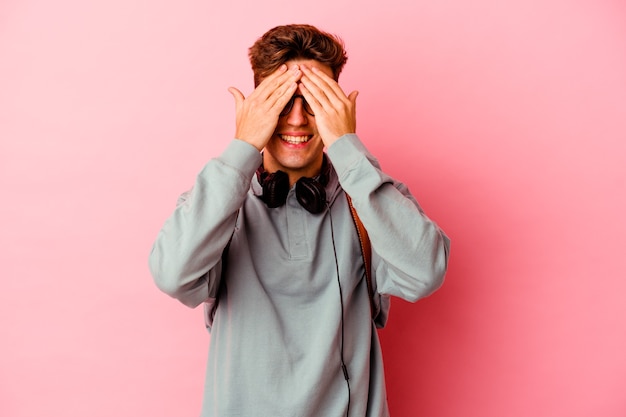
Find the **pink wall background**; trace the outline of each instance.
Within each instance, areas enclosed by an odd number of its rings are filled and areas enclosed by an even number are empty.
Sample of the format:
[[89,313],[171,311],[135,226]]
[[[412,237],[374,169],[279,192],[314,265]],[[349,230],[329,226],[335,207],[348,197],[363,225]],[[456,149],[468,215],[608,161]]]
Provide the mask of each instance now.
[[382,332],[391,409],[393,416],[464,417],[590,416],[619,417],[626,415],[626,258],[624,248],[626,197],[626,6],[619,0],[560,0],[320,1],[303,4],[277,0],[261,2],[158,1],[4,0],[0,6],[0,255],[2,283],[0,294],[0,415],[10,417],[194,416],[199,412],[208,340],[199,310],[190,310],[157,291],[146,269],[151,243],[180,192],[188,188],[205,161],[221,152],[233,134],[233,102],[226,88],[233,84],[248,93],[253,86],[245,52],[260,34],[278,24],[307,21],[344,37],[351,58],[341,80],[346,90],[359,89],[359,134],[388,171],[408,184],[425,209],[452,237],[452,257],[446,284],[436,295],[414,305],[395,300],[389,327]]

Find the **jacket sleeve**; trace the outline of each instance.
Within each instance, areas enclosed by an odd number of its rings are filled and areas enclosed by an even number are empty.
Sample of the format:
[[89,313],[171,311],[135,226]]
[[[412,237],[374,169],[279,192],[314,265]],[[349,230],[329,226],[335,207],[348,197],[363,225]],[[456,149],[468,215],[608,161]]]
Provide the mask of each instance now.
[[234,230],[238,211],[242,205],[250,186],[250,180],[261,162],[261,156],[256,148],[240,140],[233,140],[220,157],[210,160],[199,173],[191,191],[182,195],[174,211],[165,222],[154,243],[149,258],[149,267],[155,282],[159,289],[190,307],[195,307],[216,294],[221,272],[221,256]]
[[327,153],[338,175],[341,186],[351,198],[354,206],[370,238],[373,252],[372,261],[372,269],[378,292],[383,295],[393,295],[412,302],[429,295],[441,286],[447,268],[450,242],[448,238],[438,226],[426,216],[406,186],[390,177],[382,171],[377,161],[367,150],[355,134],[347,134],[328,147]]

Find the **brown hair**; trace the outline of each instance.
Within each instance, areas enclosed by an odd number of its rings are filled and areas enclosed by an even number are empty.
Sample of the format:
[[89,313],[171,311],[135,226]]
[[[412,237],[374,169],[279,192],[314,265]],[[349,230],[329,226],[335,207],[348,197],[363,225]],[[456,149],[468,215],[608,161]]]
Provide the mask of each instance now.
[[304,24],[282,25],[271,29],[258,39],[249,50],[249,56],[254,76],[255,88],[266,77],[275,71],[285,62],[296,59],[311,59],[327,65],[331,68],[336,81],[347,60],[343,42],[339,37],[322,31],[313,26]]

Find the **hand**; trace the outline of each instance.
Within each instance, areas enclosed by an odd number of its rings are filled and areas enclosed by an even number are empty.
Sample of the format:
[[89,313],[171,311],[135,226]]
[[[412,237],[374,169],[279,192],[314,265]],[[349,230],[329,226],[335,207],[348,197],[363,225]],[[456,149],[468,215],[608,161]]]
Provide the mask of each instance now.
[[359,91],[353,91],[347,96],[335,80],[315,67],[311,68],[302,66],[303,76],[300,81],[300,90],[315,114],[317,129],[324,143],[328,147],[341,136],[348,133],[356,133],[356,99]]
[[297,64],[288,69],[284,63],[279,69],[264,79],[247,99],[238,89],[231,87],[227,90],[234,96],[236,111],[236,128],[235,137],[254,146],[261,151],[274,133],[280,113],[286,105],[298,87],[298,82],[303,75]]

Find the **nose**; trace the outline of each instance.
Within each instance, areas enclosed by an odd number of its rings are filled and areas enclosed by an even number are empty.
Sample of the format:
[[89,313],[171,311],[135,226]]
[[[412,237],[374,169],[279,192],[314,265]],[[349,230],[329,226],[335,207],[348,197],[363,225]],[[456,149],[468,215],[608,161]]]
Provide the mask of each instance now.
[[296,97],[294,100],[293,105],[289,113],[286,115],[288,124],[296,126],[304,125],[308,124],[308,120],[306,111],[304,110],[303,99],[300,97]]

